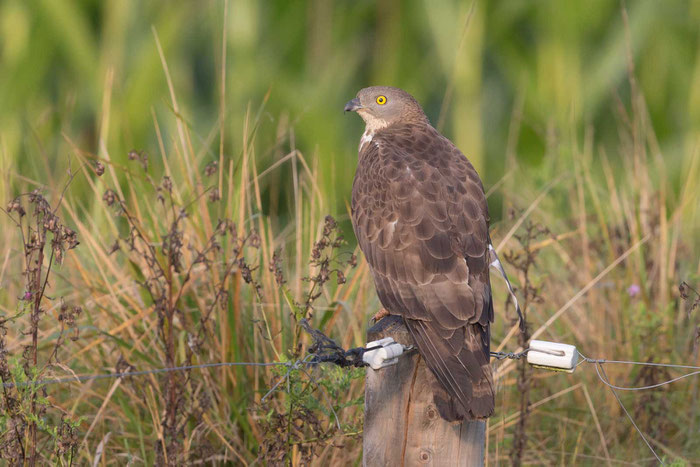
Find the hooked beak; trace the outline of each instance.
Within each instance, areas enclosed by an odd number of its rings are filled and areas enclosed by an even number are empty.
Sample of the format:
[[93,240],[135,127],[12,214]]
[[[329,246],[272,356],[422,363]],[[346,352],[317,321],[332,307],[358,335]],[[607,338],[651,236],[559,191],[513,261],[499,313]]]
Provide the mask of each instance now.
[[344,108],[344,112],[351,111],[356,111],[363,108],[358,97],[357,99],[357,97],[347,102]]

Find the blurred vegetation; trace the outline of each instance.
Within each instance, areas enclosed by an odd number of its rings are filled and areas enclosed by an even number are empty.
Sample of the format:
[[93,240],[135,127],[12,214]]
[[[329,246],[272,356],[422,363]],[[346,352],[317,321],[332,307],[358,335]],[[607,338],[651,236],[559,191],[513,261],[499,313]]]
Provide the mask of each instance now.
[[[700,289],[700,1],[639,0],[622,7],[620,1],[398,1],[271,1],[2,0],[0,10],[0,207],[39,187],[80,241],[50,282],[40,336],[54,341],[63,325],[49,318],[59,313],[57,296],[82,307],[80,339],[63,343],[59,361],[80,374],[133,366],[140,370],[171,363],[293,360],[306,342],[295,329],[292,313],[314,290],[308,280],[320,270],[310,257],[323,232],[325,214],[336,216],[351,248],[355,246],[346,212],[362,123],[356,115],[342,115],[343,105],[362,87],[379,83],[400,86],[416,96],[430,118],[477,166],[490,193],[494,243],[513,258],[514,283],[539,289],[528,313],[535,336],[577,344],[588,356],[698,364],[699,311],[677,293],[682,280]],[[183,427],[163,435],[165,410],[178,420],[159,380],[47,388],[58,426],[66,425],[79,463],[162,462],[167,442],[177,444],[178,459],[248,463],[267,453],[296,462],[307,458],[325,464],[358,462],[361,446],[353,428],[361,424],[362,380],[338,377],[317,384],[297,371],[291,392],[279,391],[266,406],[260,398],[280,378],[280,372],[233,368],[188,374]],[[523,461],[546,464],[616,460],[649,462],[648,453],[594,373],[582,369],[570,376],[535,373]],[[185,278],[177,276],[184,311],[159,320],[157,306],[136,286],[148,264],[135,252],[108,254],[117,237],[128,237],[130,224],[142,226],[146,245],[173,235],[171,213],[159,211],[164,184],[172,184],[173,206],[187,208],[188,217],[177,220],[186,264],[193,264],[215,231],[216,219],[231,219],[240,235],[254,231],[260,242],[225,278],[226,259]],[[625,395],[625,402],[666,459],[700,463],[698,382],[687,380],[657,394]],[[312,322],[346,347],[363,345],[366,321],[379,307],[362,258],[355,272],[344,270],[348,281],[324,285]],[[0,305],[9,356],[23,353],[22,298],[27,292],[20,238],[12,222],[0,212]],[[498,412],[489,425],[489,462],[507,463],[519,416],[513,364],[500,364]],[[333,431],[334,415],[317,392],[319,414],[290,409],[317,385],[332,395],[345,435]],[[499,302],[493,348],[514,348],[505,293],[495,284]],[[618,367],[607,371],[615,384],[655,384],[666,375]],[[313,420],[314,431],[278,444],[295,420]],[[134,216],[126,220],[103,202],[108,189]],[[195,327],[203,311],[219,301],[224,290],[227,301],[201,329]],[[550,235],[537,243],[523,242],[524,228]],[[222,242],[223,258],[237,258],[232,238]],[[537,258],[524,272],[516,268],[518,254]],[[595,277],[626,252],[630,256],[606,276]],[[209,337],[193,347],[188,336],[201,332]],[[277,251],[285,287],[271,264]],[[66,376],[65,368],[47,365],[53,376]],[[585,287],[587,292],[578,302],[568,301]],[[107,167],[99,179],[96,161]],[[15,412],[13,420],[34,421]],[[557,312],[560,320],[544,325]]]
[[[444,130],[472,160],[490,186],[504,174],[509,123],[515,109],[523,124],[514,154],[524,163],[538,165],[546,156],[547,141],[553,135],[592,125],[598,144],[614,149],[617,133],[610,102],[629,95],[625,33],[618,0],[598,0],[561,5],[561,1],[500,1],[479,3],[467,22],[470,3],[461,1],[307,2],[232,0],[226,26],[226,67],[222,74],[222,1],[191,2],[133,1],[4,0],[0,5],[0,127],[2,131],[2,166],[30,176],[48,171],[59,175],[66,166],[69,152],[61,133],[67,133],[80,148],[108,152],[115,162],[124,162],[129,149],[156,147],[151,113],[161,116],[169,112],[169,95],[152,31],[158,32],[185,118],[203,140],[221,117],[222,76],[225,80],[225,153],[233,157],[241,153],[242,139],[233,129],[241,128],[248,104],[257,105],[269,90],[270,97],[259,131],[260,139],[274,139],[279,118],[287,118],[293,123],[296,145],[320,156],[321,188],[328,195],[329,206],[342,210],[348,198],[357,137],[361,130],[361,120],[341,114],[342,105],[363,86],[387,83],[405,88],[417,97],[434,123],[443,115]],[[700,125],[700,1],[659,2],[648,0],[629,3],[629,32],[636,75],[672,179],[682,171],[680,153],[692,150]],[[281,202],[289,198],[288,176],[280,175],[286,190],[277,192]],[[263,163],[275,157],[273,152],[258,155]],[[103,133],[105,119],[109,119],[109,133]],[[109,115],[102,113],[109,98]],[[450,101],[443,103],[448,88]],[[175,130],[164,126],[166,135]]]

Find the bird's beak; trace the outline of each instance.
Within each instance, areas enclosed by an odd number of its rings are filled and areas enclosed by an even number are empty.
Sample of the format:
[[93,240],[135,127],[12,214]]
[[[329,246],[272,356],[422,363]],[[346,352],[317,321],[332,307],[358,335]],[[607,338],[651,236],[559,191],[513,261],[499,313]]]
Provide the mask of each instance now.
[[363,107],[360,102],[359,98],[355,98],[346,103],[346,104],[344,108],[344,112],[351,111],[356,111],[363,108]]

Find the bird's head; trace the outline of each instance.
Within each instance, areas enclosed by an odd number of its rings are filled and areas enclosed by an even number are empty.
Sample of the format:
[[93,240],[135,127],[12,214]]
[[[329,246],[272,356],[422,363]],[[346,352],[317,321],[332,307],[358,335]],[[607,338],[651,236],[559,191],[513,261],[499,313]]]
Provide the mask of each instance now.
[[418,102],[409,94],[401,89],[387,86],[375,86],[362,89],[358,92],[357,97],[349,101],[345,106],[344,111],[356,111],[364,120],[368,129],[374,131],[391,125],[395,123],[408,123],[427,122],[427,118]]

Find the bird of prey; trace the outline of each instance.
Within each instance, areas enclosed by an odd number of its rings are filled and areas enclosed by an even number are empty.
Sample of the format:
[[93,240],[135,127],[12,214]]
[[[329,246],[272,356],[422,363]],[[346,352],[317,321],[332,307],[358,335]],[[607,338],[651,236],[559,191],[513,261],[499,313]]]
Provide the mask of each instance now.
[[355,111],[364,119],[366,128],[359,145],[359,159],[352,190],[352,222],[356,237],[370,267],[380,301],[388,314],[402,316],[420,354],[438,381],[434,391],[434,401],[442,418],[451,421],[481,419],[491,416],[494,410],[494,386],[490,358],[490,325],[494,316],[489,274],[490,257],[489,216],[483,185],[474,167],[453,143],[432,127],[418,102],[407,92],[395,87],[376,86],[363,89],[345,105],[345,111]]

